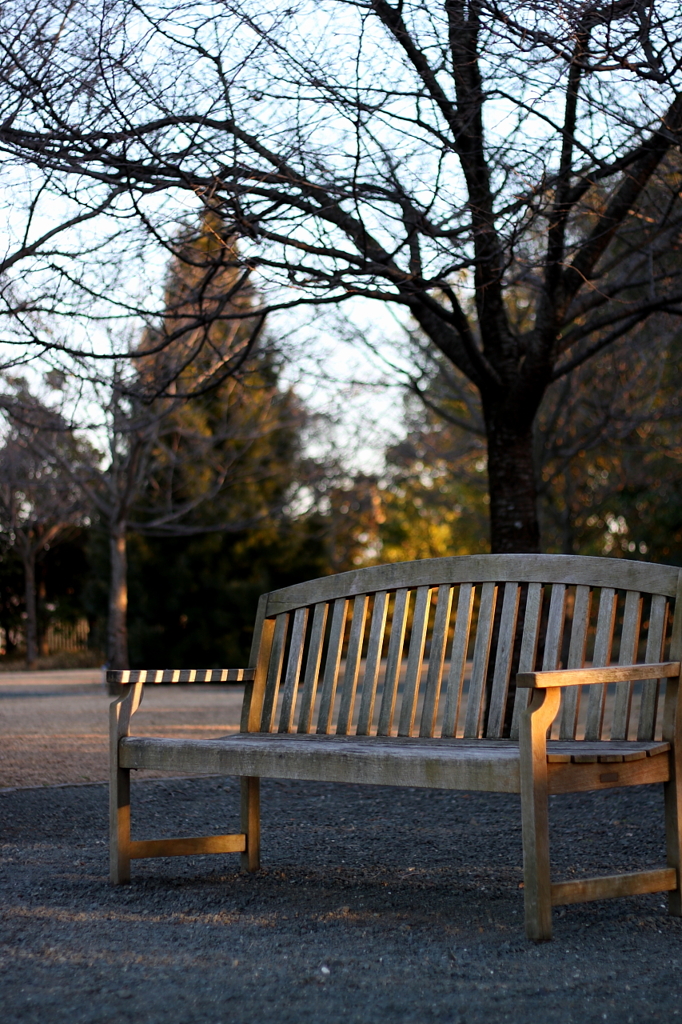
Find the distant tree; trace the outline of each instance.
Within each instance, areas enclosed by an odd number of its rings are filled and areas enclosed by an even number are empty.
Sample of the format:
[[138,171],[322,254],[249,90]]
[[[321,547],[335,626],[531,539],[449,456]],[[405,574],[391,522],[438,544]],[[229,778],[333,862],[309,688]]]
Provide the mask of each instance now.
[[[39,651],[39,639],[36,576],[36,564],[52,547],[68,538],[83,520],[85,512],[83,499],[70,475],[48,458],[40,457],[32,448],[26,430],[15,425],[9,432],[0,451],[0,527],[6,538],[7,545],[15,549],[22,562],[24,579],[26,661],[29,668],[35,665]],[[75,447],[62,436],[60,440],[64,458],[72,459]]]
[[141,346],[147,354],[134,377],[116,367],[109,383],[92,385],[88,400],[102,412],[95,436],[107,446],[104,452],[73,445],[78,432],[63,413],[20,392],[4,397],[4,407],[14,422],[25,422],[25,434],[35,455],[72,483],[108,533],[110,567],[107,651],[110,666],[128,668],[127,606],[127,539],[131,532],[147,536],[183,536],[215,531],[241,532],[272,514],[288,500],[293,482],[290,471],[303,411],[291,391],[279,387],[277,361],[270,345],[254,348],[254,333],[245,321],[218,314],[232,303],[248,313],[249,293],[237,286],[239,274],[232,265],[220,263],[227,246],[215,218],[204,218],[193,234],[184,236],[179,256],[171,261],[166,292],[167,315],[152,329],[147,330]]

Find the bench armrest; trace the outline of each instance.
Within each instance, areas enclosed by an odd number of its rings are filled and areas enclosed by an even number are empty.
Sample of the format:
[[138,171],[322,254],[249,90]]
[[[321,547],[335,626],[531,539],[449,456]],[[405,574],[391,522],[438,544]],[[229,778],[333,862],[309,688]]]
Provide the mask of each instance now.
[[239,669],[211,669],[119,670],[107,670],[106,677],[109,684],[125,685],[139,683],[212,683],[249,681],[254,678],[254,668],[241,668]]
[[542,671],[519,673],[516,678],[517,687],[542,688],[572,686],[653,679],[678,677],[680,673],[680,662],[666,662],[623,666],[617,665],[604,667]]

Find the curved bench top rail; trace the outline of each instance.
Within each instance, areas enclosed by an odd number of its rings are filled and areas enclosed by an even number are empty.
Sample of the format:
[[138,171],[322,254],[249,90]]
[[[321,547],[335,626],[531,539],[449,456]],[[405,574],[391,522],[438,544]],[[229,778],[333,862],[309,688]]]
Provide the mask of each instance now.
[[435,587],[443,584],[520,582],[605,587],[675,597],[680,570],[675,567],[616,558],[565,555],[507,554],[483,554],[468,556],[455,556],[373,566],[301,583],[268,594],[266,616],[270,617],[302,607],[346,597],[423,586]]

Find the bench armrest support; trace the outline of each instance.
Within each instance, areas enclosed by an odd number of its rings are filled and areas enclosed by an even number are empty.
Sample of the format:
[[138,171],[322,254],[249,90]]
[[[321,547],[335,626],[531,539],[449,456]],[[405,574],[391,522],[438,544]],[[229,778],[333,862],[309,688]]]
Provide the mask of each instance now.
[[516,678],[517,687],[536,688],[561,687],[654,679],[680,677],[680,662],[664,662],[626,666],[615,665],[604,667],[542,671],[519,673]]

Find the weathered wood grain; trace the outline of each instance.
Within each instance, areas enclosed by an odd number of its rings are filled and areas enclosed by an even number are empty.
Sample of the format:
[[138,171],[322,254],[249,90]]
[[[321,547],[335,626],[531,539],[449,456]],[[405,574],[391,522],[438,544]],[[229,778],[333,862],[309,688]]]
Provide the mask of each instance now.
[[548,804],[549,792],[547,754],[547,732],[560,708],[561,692],[557,687],[533,691],[531,702],[521,715],[519,737],[519,771],[522,823],[525,921],[527,938],[537,942],[550,940],[552,934]]
[[[605,587],[601,589],[595,638],[594,651],[592,662],[594,668],[608,665],[611,655],[616,613],[616,594],[613,588]],[[601,738],[605,703],[605,690],[603,686],[592,685],[589,693],[585,732],[585,739],[590,740]]]
[[671,890],[677,888],[677,879],[675,870],[671,868],[658,869],[591,878],[570,880],[551,884],[551,901],[553,905],[563,905],[626,896]]
[[[589,586],[582,585],[576,587],[575,593],[569,650],[567,664],[568,669],[582,668],[584,664],[592,594]],[[561,739],[571,739],[575,738],[578,720],[580,697],[580,688],[572,688],[562,693],[562,708],[559,734]]]
[[353,719],[354,708],[360,665],[369,597],[363,595],[354,598],[353,615],[345,667],[336,732],[340,735],[345,735],[349,732]]
[[[669,604],[665,597],[658,595],[653,595],[651,603],[645,660],[649,663],[654,663],[662,659]],[[656,717],[659,694],[659,678],[652,678],[643,682],[637,735],[639,739],[654,738],[656,726]]]
[[284,658],[286,637],[289,621],[289,613],[282,613],[276,617],[270,658],[267,673],[260,726],[260,731],[265,732],[272,730]]
[[297,698],[299,681],[308,615],[308,608],[300,608],[295,611],[290,644],[289,654],[282,697],[282,704],[280,712],[279,732],[288,732],[292,731]]
[[[621,636],[620,640],[619,665],[623,666],[632,665],[636,660],[636,656],[640,630],[642,606],[642,596],[637,592],[629,591],[626,595]],[[632,680],[627,680],[616,684],[613,718],[611,726],[611,738],[615,740],[626,739],[628,735],[632,698]]]
[[563,555],[497,554],[449,557],[369,567],[319,579],[274,591],[268,595],[267,615],[271,616],[306,605],[385,590],[391,591],[422,586],[436,587],[442,584],[524,582],[544,584],[586,585],[661,594],[673,597],[676,591],[678,570],[672,567],[621,559]]
[[423,657],[432,591],[430,587],[421,587],[416,591],[415,610],[413,620],[400,712],[398,728],[398,736],[411,736],[413,728],[423,665]]
[[357,727],[357,735],[363,736],[371,734],[374,718],[374,713],[376,696],[386,624],[388,608],[388,594],[384,591],[375,595],[370,631]]
[[502,736],[504,723],[513,650],[516,632],[520,594],[520,589],[517,583],[507,583],[505,585],[492,686],[486,733],[488,738],[498,738]]
[[479,737],[481,730],[484,710],[485,686],[491,644],[497,592],[495,583],[485,583],[481,589],[481,595],[471,676],[469,688],[464,728],[464,737]]
[[456,733],[463,689],[466,658],[469,641],[475,594],[473,584],[465,583],[460,587],[453,640],[451,652],[450,670],[448,676],[441,731],[442,737],[454,737]]
[[396,592],[384,679],[384,685],[377,732],[378,736],[389,736],[392,730],[402,658],[409,606],[410,593],[408,589],[403,589]]
[[335,601],[333,607],[331,626],[318,715],[317,734],[328,734],[331,729],[340,664],[348,607],[348,601],[342,598]]
[[436,609],[430,649],[427,675],[419,734],[423,737],[434,737],[444,662],[449,621],[451,610],[453,590],[449,585],[443,585],[438,588]]
[[319,676],[328,608],[327,603],[318,603],[314,608],[312,625],[301,697],[301,705],[299,713],[298,733],[308,733],[311,729]]
[[[518,672],[522,675],[533,670],[536,662],[543,594],[543,587],[537,583],[531,583],[528,587],[526,599],[523,630]],[[527,706],[530,695],[527,689],[519,687],[517,674],[512,722],[510,732],[510,738],[518,741],[519,733],[520,717]]]
[[242,834],[232,834],[201,837],[175,838],[156,840],[132,841],[130,845],[130,859],[136,859],[211,854],[232,853],[242,852],[246,850],[246,836]]
[[[518,673],[517,678],[517,686],[538,688],[589,685],[599,685],[626,680],[635,681],[649,678],[655,672],[658,678],[673,678],[679,675],[681,662],[663,662],[657,664],[613,665],[602,668],[593,668],[571,669]],[[600,737],[589,737],[594,740]]]

